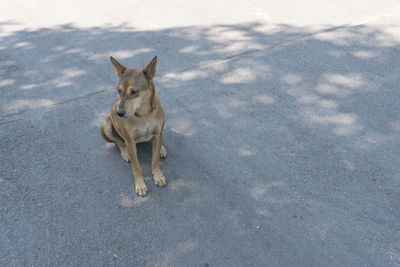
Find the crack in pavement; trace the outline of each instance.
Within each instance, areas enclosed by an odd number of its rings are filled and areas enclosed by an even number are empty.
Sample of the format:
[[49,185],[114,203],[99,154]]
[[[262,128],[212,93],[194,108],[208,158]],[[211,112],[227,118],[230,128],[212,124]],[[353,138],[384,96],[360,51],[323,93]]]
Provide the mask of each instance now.
[[[303,40],[308,39],[314,36],[319,34],[333,31],[351,26],[351,27],[355,27],[352,25],[347,24],[343,25],[337,26],[322,30],[299,37],[279,42],[268,47],[264,49],[255,49],[232,55],[224,58],[216,59],[204,64],[200,64],[187,68],[183,69],[179,71],[169,72],[161,75],[161,78],[171,75],[179,73],[185,73],[183,72],[194,70],[208,67],[224,62],[236,59],[245,57],[253,54],[260,53],[265,53],[270,51],[276,48],[283,47],[297,42]],[[355,25],[358,26],[360,25]]]
[[299,41],[305,40],[320,34],[331,32],[345,28],[349,28],[358,27],[374,20],[385,17],[396,15],[400,13],[400,9],[395,11],[387,14],[374,16],[366,19],[361,22],[355,23],[345,24],[328,28],[323,29],[309,34],[291,39],[279,42],[268,47],[264,49],[256,49],[250,50],[237,54],[232,55],[221,59],[216,59],[204,64],[200,64],[187,68],[178,71],[166,73],[161,75],[161,77],[166,77],[167,75],[171,75],[179,73],[183,73],[187,71],[204,68],[235,59],[258,53],[266,53],[276,48],[283,47],[293,44]]
[[42,111],[46,111],[53,110],[60,107],[63,107],[88,101],[93,98],[113,91],[116,89],[114,88],[108,88],[103,90],[92,93],[89,94],[82,97],[71,99],[43,108],[37,108],[25,110],[20,112],[6,115],[0,118],[0,125],[4,124],[10,121],[13,121],[17,119],[24,118],[31,116],[38,113]]
[[[387,14],[374,16],[366,19],[361,22],[352,24],[345,24],[320,30],[313,33],[276,43],[264,49],[255,49],[236,54],[223,58],[213,60],[207,63],[200,64],[177,71],[160,74],[159,78],[165,78],[171,75],[182,73],[193,70],[205,68],[221,63],[241,58],[259,53],[266,53],[275,49],[293,44],[300,41],[309,39],[317,35],[334,31],[346,28],[358,27],[372,21],[380,18],[392,16],[400,13],[400,9],[399,9]],[[22,119],[36,114],[42,111],[46,111],[53,110],[57,108],[67,106],[84,102],[100,95],[103,95],[116,89],[113,88],[110,88],[92,93],[81,97],[68,100],[46,107],[42,107],[26,110],[16,113],[8,114],[0,118],[0,125],[19,119]]]

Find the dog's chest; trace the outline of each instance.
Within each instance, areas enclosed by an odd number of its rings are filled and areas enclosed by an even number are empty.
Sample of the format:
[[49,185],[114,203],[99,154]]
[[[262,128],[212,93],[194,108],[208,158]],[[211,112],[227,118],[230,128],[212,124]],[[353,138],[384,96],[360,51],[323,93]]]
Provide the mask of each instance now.
[[149,141],[153,137],[155,130],[155,126],[147,122],[145,124],[135,130],[135,138],[136,142],[145,142]]

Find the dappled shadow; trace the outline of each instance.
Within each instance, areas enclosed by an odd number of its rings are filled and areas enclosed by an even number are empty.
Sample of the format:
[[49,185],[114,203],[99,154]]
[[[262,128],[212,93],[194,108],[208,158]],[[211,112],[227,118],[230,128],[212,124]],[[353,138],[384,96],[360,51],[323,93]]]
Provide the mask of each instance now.
[[[23,30],[1,37],[0,62],[1,117],[34,108],[46,108],[112,87],[117,80],[108,58],[110,54],[129,66],[143,66],[156,54],[160,57],[156,82],[166,115],[165,143],[170,156],[161,164],[170,185],[164,190],[150,185],[150,195],[144,201],[135,197],[133,189],[116,188],[108,194],[123,208],[132,209],[147,216],[154,226],[161,219],[164,231],[177,224],[174,240],[181,239],[175,247],[168,247],[169,239],[160,238],[160,256],[154,256],[154,262],[161,262],[161,257],[172,255],[165,263],[172,265],[188,251],[201,249],[217,263],[233,264],[245,258],[255,265],[265,263],[284,265],[299,261],[307,265],[323,265],[330,256],[336,257],[338,266],[353,256],[354,263],[400,263],[400,253],[393,248],[399,234],[392,231],[399,226],[398,205],[398,154],[400,134],[398,75],[400,68],[398,61],[400,44],[394,36],[375,26],[346,27],[314,35],[311,30],[290,25],[253,24],[176,28],[157,31],[140,31],[125,26],[88,28],[84,29],[69,25],[49,29]],[[82,106],[92,109],[86,125],[102,145],[98,129],[104,115],[109,111],[115,92],[106,92],[108,99]],[[233,254],[232,259],[221,259],[213,249],[198,245],[211,240],[221,249],[227,244],[253,244],[248,248],[228,246]],[[150,184],[150,145],[144,144],[139,151],[146,182]],[[127,175],[131,175],[130,165],[122,162],[116,149],[112,148],[108,165],[123,169]],[[150,214],[143,209],[156,206],[161,206],[159,213]],[[363,236],[366,228],[375,239],[365,240],[356,236]],[[317,251],[308,250],[301,256],[310,239]],[[96,153],[103,155],[111,150],[100,145]],[[383,243],[389,250],[383,253],[378,251]],[[269,250],[261,255],[254,247]],[[368,243],[369,255],[362,249]]]
[[[155,54],[160,55],[159,74],[177,71],[216,59],[247,51],[251,49],[262,49],[274,42],[284,39],[302,35],[307,32],[303,29],[296,29],[288,30],[284,25],[275,27],[278,33],[271,36],[258,34],[257,28],[263,26],[259,24],[240,25],[236,26],[221,25],[210,28],[176,28],[153,32],[149,31],[140,31],[121,25],[117,27],[98,27],[83,29],[68,24],[59,27],[34,30],[27,29],[18,31],[13,34],[5,34],[1,38],[1,44],[0,87],[2,91],[1,116],[22,111],[33,108],[44,108],[69,99],[86,95],[113,86],[114,77],[109,65],[108,58],[111,54],[123,61],[129,62],[133,60],[132,64],[143,65]],[[12,22],[2,22],[0,28],[4,27]]]

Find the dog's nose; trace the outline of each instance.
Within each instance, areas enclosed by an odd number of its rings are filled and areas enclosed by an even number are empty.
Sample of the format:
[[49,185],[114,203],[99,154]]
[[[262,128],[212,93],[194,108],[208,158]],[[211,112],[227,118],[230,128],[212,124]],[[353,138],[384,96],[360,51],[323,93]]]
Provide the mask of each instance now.
[[118,116],[123,117],[125,113],[125,111],[123,110],[117,109],[116,112]]

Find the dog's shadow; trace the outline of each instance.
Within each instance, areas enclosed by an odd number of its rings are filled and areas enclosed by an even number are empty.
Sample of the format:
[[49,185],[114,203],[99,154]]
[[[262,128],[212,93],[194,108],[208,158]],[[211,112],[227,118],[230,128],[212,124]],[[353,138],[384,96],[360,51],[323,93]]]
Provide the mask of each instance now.
[[[136,144],[138,160],[141,168],[142,168],[143,176],[146,181],[152,180],[152,173],[151,164],[153,155],[152,154],[152,140],[145,142]],[[174,154],[174,145],[182,143],[181,138],[185,137],[167,130],[169,129],[164,129],[164,139],[163,146],[166,147],[167,153],[167,158],[160,158],[160,166],[162,170],[166,176],[168,175],[168,167],[169,157]],[[115,164],[122,167],[127,173],[127,175],[132,175],[132,167],[130,162],[125,162],[121,157],[120,153],[120,149],[114,144],[108,144],[110,154],[112,154],[112,159]],[[171,138],[170,142],[167,141]],[[168,181],[168,177],[166,177]]]
[[[150,140],[151,141],[136,144],[137,152],[138,159],[141,167],[146,168],[145,164],[146,165],[150,164],[151,166],[152,154],[152,141]],[[117,146],[113,144],[111,149],[110,150],[115,158],[117,160],[121,162],[121,164],[125,163],[127,162],[123,161],[120,155],[120,150]],[[130,162],[128,162],[129,166],[131,166]]]

